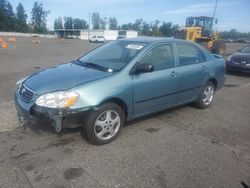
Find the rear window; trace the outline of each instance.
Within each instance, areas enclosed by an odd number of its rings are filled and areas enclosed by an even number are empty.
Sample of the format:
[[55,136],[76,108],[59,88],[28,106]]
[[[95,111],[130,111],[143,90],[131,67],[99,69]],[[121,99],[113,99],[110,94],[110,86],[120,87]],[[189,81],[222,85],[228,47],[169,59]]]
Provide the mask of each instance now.
[[203,53],[196,47],[192,45],[188,44],[177,44],[177,49],[179,62],[179,66],[183,66],[195,64],[206,62],[206,59]]

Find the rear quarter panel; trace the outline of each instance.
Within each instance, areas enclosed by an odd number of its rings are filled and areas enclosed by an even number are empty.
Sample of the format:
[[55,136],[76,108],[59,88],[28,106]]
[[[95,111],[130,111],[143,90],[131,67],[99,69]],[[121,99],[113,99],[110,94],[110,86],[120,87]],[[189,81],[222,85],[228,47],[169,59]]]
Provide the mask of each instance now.
[[208,79],[215,78],[217,82],[217,86],[216,90],[218,90],[222,88],[224,84],[225,80],[225,60],[222,56],[218,55],[216,55],[216,57],[212,54],[206,49],[195,43],[195,45],[201,49],[206,57],[208,63],[207,63],[206,67],[209,73],[209,75]]
[[212,79],[210,78],[215,78],[217,82],[217,86],[216,90],[218,90],[223,87],[225,80],[225,60],[222,58],[211,58],[210,63],[209,62],[207,68],[209,72],[209,78]]

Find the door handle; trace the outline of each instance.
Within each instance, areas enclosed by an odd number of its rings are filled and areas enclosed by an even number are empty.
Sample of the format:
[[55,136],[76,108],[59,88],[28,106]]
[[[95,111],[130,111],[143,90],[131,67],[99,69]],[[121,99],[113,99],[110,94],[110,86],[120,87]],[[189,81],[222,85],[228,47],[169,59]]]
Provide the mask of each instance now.
[[173,70],[170,74],[170,76],[175,77],[177,76],[177,73],[174,71]]

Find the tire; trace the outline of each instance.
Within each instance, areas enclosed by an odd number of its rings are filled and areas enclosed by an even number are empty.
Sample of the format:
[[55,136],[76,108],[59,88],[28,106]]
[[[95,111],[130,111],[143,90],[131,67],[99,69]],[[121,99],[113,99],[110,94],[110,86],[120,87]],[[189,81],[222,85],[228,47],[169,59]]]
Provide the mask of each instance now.
[[225,42],[221,40],[217,40],[219,41],[215,41],[212,48],[212,53],[217,54],[224,56],[225,54],[225,48],[226,50]]
[[[209,107],[211,104],[213,100],[215,92],[215,86],[212,82],[208,81],[204,86],[202,89],[198,99],[195,103],[196,107],[201,108],[199,109],[204,109]],[[209,98],[209,95],[208,90],[209,92],[211,88],[212,94],[211,98]],[[204,93],[207,92],[207,95]],[[211,96],[211,93],[210,94]]]
[[91,144],[97,145],[101,145],[109,143],[116,139],[119,135],[124,125],[125,116],[123,111],[120,106],[114,103],[108,103],[101,105],[97,110],[90,113],[86,121],[86,125],[84,127],[84,132],[88,140]]
[[226,67],[225,73],[228,74],[232,74],[234,72],[230,70],[229,71]]

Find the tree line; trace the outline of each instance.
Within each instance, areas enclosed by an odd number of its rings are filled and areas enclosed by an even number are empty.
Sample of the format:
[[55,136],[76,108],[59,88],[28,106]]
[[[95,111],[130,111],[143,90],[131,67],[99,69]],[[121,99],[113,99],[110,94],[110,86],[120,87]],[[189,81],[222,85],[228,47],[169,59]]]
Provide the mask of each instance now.
[[226,31],[220,32],[222,38],[225,39],[230,39],[234,40],[242,38],[240,39],[250,39],[250,32],[244,32],[246,33],[239,32],[235,29],[231,29],[230,31]]
[[31,11],[31,22],[27,24],[27,19],[28,17],[22,4],[20,3],[17,5],[15,13],[14,13],[12,5],[6,0],[0,0],[0,31],[12,31],[25,32],[29,32],[42,33],[47,32],[46,24],[47,20],[47,15],[51,12],[44,10],[42,3],[35,2]]
[[[145,21],[142,19],[136,19],[134,23],[127,23],[120,25],[118,23],[117,19],[114,17],[107,18],[107,17],[102,18],[98,12],[94,12],[91,16],[92,29],[98,30],[99,29],[106,30],[104,29],[117,30],[133,30],[138,31],[139,35],[152,36],[169,36],[167,37],[173,36],[179,27],[179,26],[170,22],[162,22],[162,23],[158,20],[153,21],[149,23]],[[89,25],[85,20],[77,18],[68,17],[64,17],[64,20],[60,17],[58,17],[54,22],[54,28],[55,30],[60,29],[85,29],[89,28]]]

